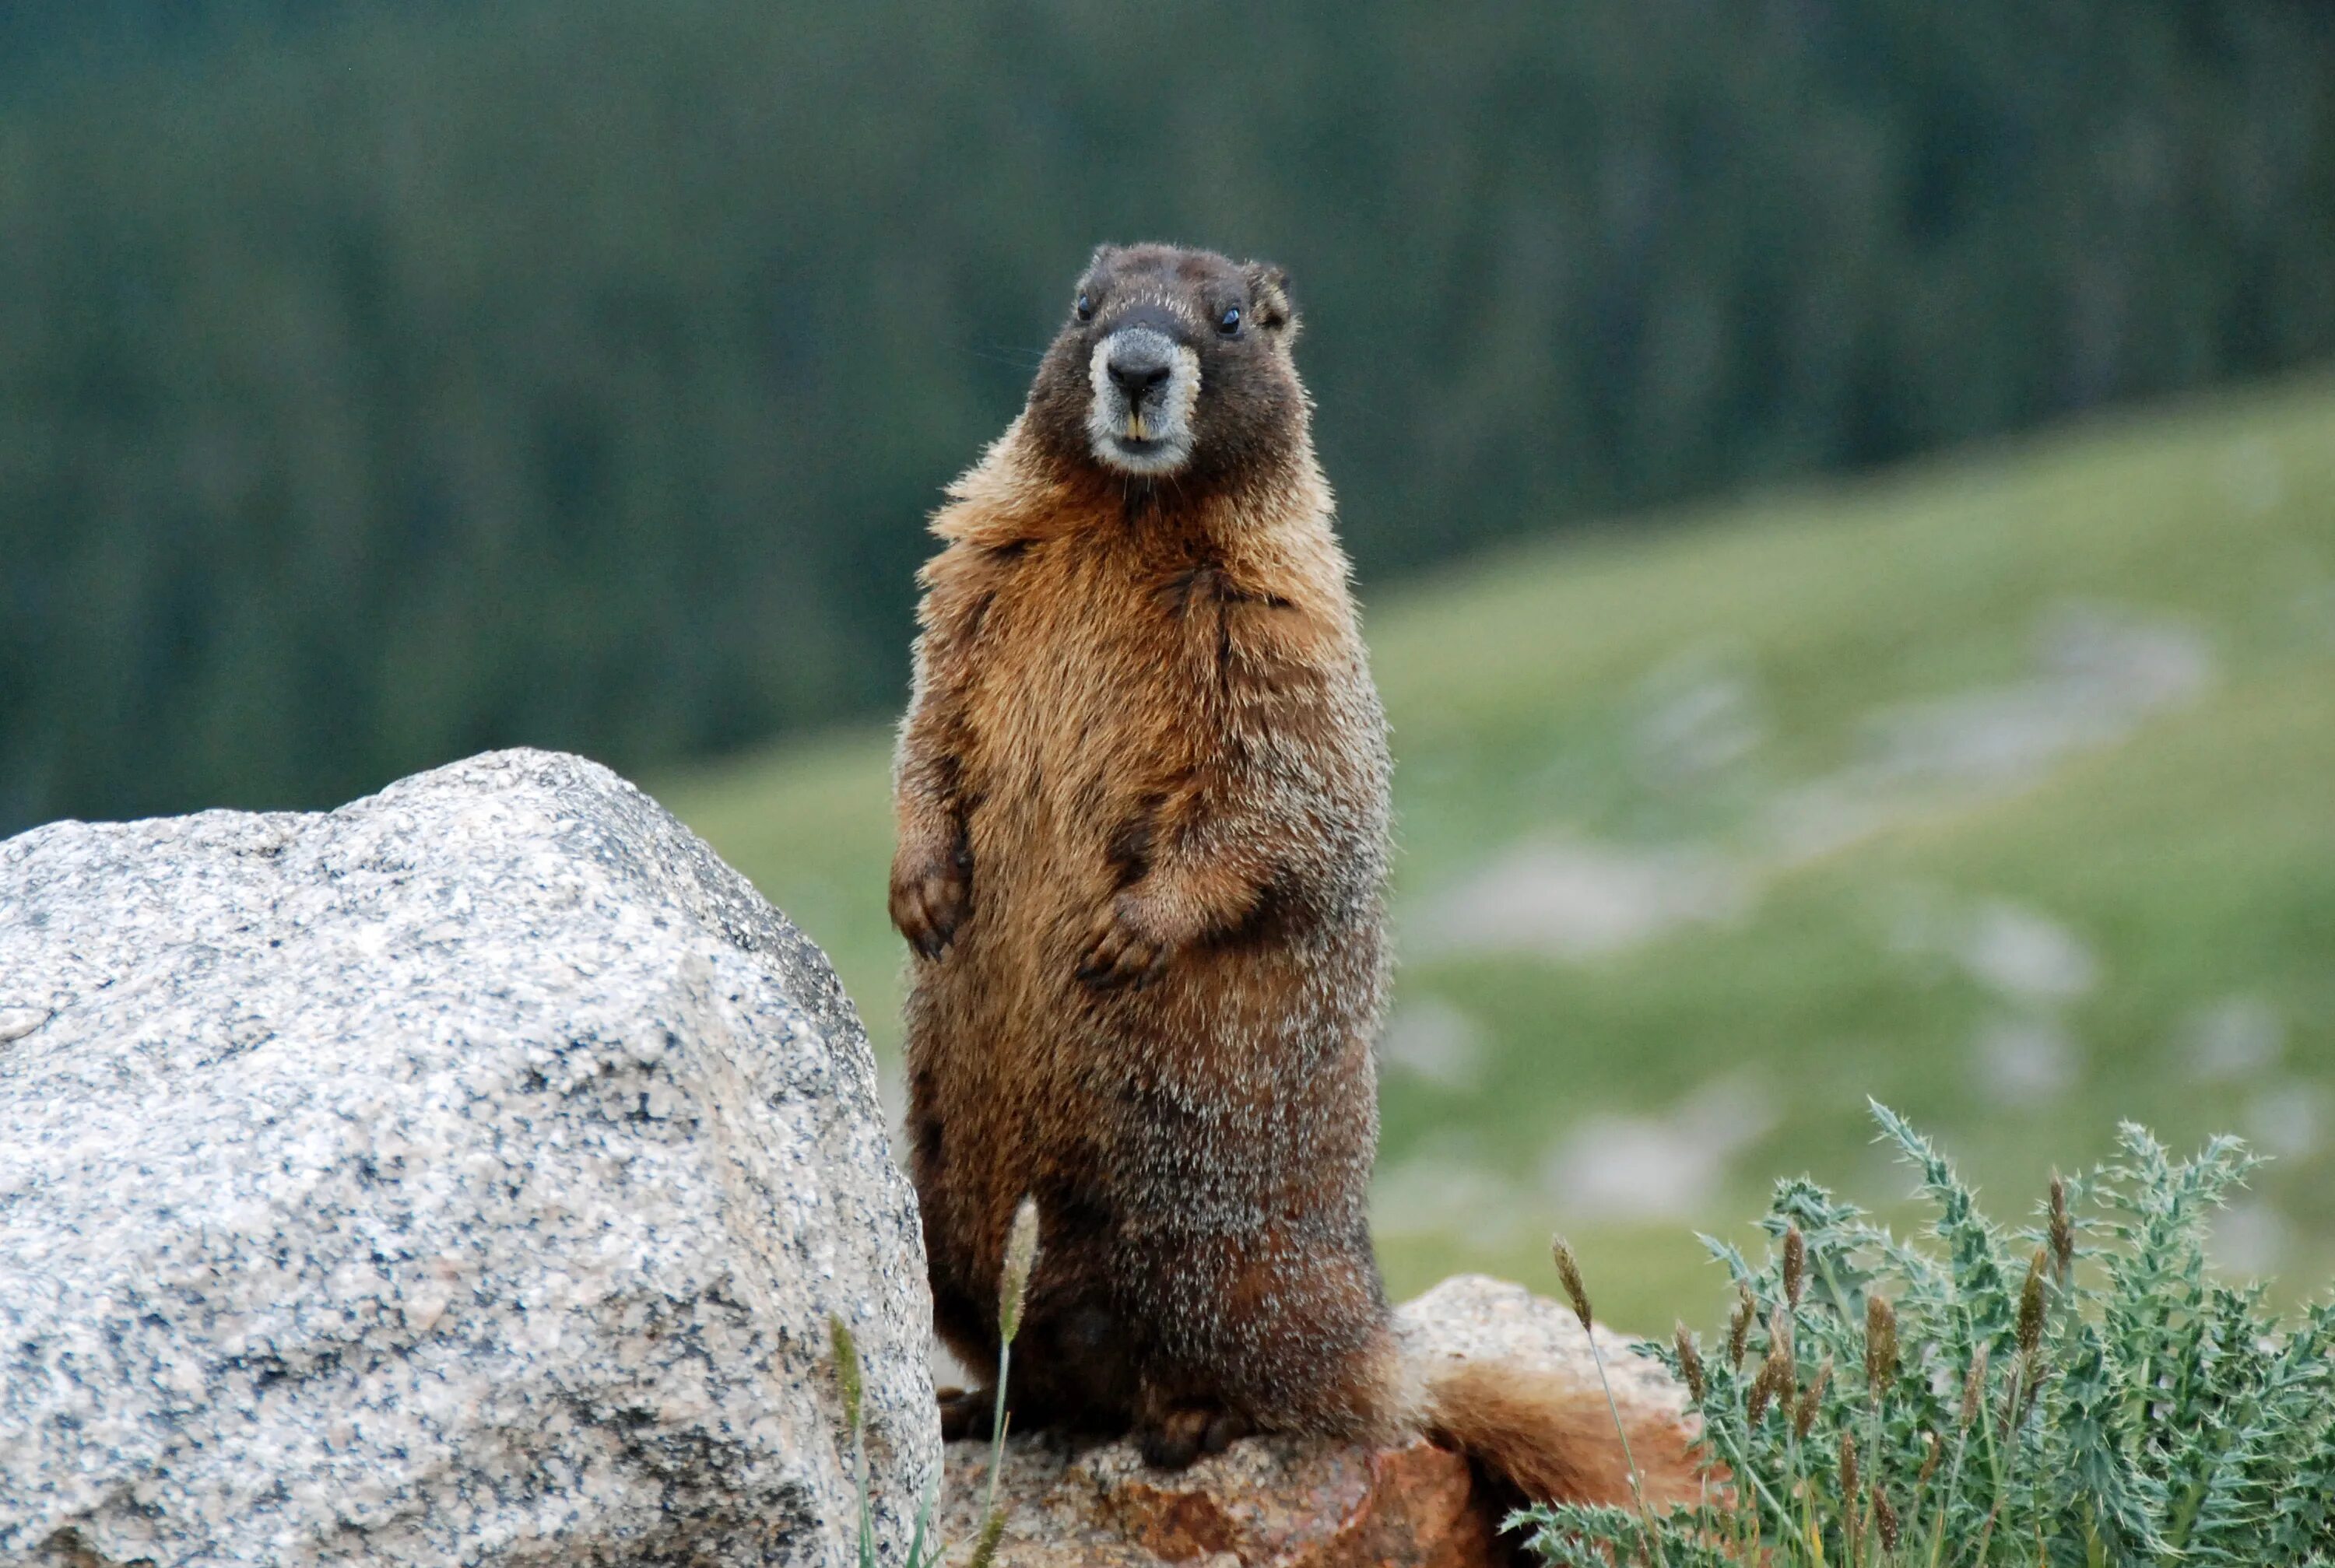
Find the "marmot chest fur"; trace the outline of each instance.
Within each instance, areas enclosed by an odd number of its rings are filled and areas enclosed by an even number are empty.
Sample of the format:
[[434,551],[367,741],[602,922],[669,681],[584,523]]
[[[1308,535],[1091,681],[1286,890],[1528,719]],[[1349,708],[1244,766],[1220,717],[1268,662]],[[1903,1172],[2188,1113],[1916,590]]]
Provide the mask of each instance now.
[[[953,490],[933,528],[945,545],[924,570],[914,696],[898,744],[892,916],[913,949],[907,1032],[910,1144],[940,1335],[970,1367],[994,1364],[996,1289],[1012,1211],[1034,1195],[1042,1241],[1007,1390],[1014,1424],[1134,1428],[1155,1463],[1179,1464],[1255,1428],[1384,1437],[1422,1427],[1447,1432],[1536,1492],[1597,1493],[1524,1438],[1547,1424],[1517,1410],[1513,1378],[1419,1387],[1396,1347],[1364,1214],[1377,1128],[1371,1048],[1385,993],[1388,750],[1291,350],[1296,325],[1279,269],[1156,245],[1098,252],[1019,419]],[[985,1392],[944,1409],[958,1429],[987,1417]]]

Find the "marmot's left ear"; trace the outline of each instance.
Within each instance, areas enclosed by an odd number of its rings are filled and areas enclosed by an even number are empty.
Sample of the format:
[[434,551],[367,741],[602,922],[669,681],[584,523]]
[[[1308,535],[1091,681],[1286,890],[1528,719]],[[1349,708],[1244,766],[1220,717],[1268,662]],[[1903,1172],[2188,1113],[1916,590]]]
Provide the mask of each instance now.
[[1284,269],[1270,263],[1248,262],[1242,270],[1250,288],[1262,325],[1267,328],[1286,330],[1293,334],[1297,320],[1288,288],[1288,276]]

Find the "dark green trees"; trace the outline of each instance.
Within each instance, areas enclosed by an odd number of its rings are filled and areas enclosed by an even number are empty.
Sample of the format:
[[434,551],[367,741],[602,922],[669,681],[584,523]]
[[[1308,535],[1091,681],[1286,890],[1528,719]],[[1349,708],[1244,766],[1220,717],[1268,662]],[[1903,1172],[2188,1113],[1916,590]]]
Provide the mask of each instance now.
[[2098,403],[2278,367],[2335,351],[2335,17],[2291,1],[1607,0],[1517,7],[805,4],[786,0],[205,6],[172,30],[120,0],[79,25],[32,6],[1,19],[0,267],[0,833],[53,816],[332,801],[429,762],[499,742],[557,744],[628,767],[893,703],[904,686],[909,581],[936,488],[1003,426],[1096,239],[1162,237],[1273,256],[1295,276],[1323,450],[1362,568],[1378,575],[1508,534],[1749,479],[1873,461]]

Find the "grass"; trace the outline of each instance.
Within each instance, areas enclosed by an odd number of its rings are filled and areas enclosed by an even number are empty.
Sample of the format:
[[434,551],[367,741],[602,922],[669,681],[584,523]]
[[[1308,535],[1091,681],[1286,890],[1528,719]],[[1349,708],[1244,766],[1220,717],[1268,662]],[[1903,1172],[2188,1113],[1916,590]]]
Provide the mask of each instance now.
[[[998,1360],[991,1387],[993,1395],[988,1478],[981,1513],[982,1524],[966,1560],[966,1568],[992,1568],[1002,1542],[1008,1509],[999,1502],[1002,1471],[1010,1423],[1007,1402],[1012,1345],[1018,1332],[1028,1284],[1038,1257],[1039,1213],[1033,1199],[1025,1196],[1016,1208],[1003,1256],[998,1300]],[[876,1568],[882,1547],[875,1528],[863,1415],[864,1370],[854,1337],[841,1317],[829,1317],[831,1351],[850,1446],[849,1465],[857,1502],[857,1557],[861,1568]],[[939,1495],[937,1487],[922,1501],[902,1563],[904,1568],[940,1568],[954,1544],[933,1533],[933,1513]]]
[[[1869,1186],[1885,1159],[1870,1143],[1868,1094],[1940,1130],[1982,1184],[2037,1190],[2045,1161],[2107,1157],[2121,1119],[2149,1122],[2177,1145],[2234,1126],[2273,1156],[2224,1228],[2232,1264],[2272,1268],[2302,1292],[2335,1264],[2335,386],[2318,381],[2120,418],[1876,477],[1746,500],[1507,552],[1370,595],[1369,627],[1398,756],[1398,1014],[1439,1017],[1468,1043],[1458,1065],[1425,1073],[1391,1061],[1383,1077],[1381,1250],[1391,1287],[1407,1294],[1460,1267],[1537,1278],[1550,1227],[1568,1231],[1613,1321],[1649,1332],[1723,1311],[1729,1285],[1689,1234],[1757,1208],[1772,1172],[1805,1170],[1831,1186]],[[888,736],[875,727],[652,780],[654,789],[828,949],[885,1054],[896,1050],[900,949],[884,919]],[[1869,830],[1823,850],[1778,848],[1778,811],[1812,785],[1854,778],[1890,713],[2036,679],[2038,638],[2086,615],[2202,654],[2204,683],[2006,783],[1900,789]],[[1585,959],[1437,941],[1475,877],[1548,840],[1631,857],[1684,853],[1731,869],[1742,910]],[[1568,1141],[1617,1131],[1727,1148],[1700,1183],[1594,1201],[1558,1178]],[[2073,948],[2077,973],[2010,986],[1969,957],[1970,934],[1992,917],[2029,949]],[[1392,1198],[1424,1170],[1444,1174],[1408,1215]],[[1680,764],[1662,748],[1681,721],[1700,750]]]

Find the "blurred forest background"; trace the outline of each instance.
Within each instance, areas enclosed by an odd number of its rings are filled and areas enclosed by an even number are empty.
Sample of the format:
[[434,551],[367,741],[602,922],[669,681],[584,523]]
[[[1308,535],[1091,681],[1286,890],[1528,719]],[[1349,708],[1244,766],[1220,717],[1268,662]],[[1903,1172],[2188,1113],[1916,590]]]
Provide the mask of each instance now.
[[2134,1115],[2178,1140],[2234,1128],[2279,1158],[2226,1227],[2225,1263],[2311,1288],[2335,1266],[2335,9],[2304,0],[1596,0],[1513,6],[730,0],[0,0],[0,836],[54,817],[335,804],[455,756],[518,742],[584,751],[644,779],[828,948],[889,1060],[900,949],[884,923],[887,721],[905,696],[913,575],[939,488],[1005,425],[1097,240],[1172,237],[1288,265],[1308,326],[1300,347],[1397,734],[1400,976],[1385,1064],[1380,1238],[1398,1290],[1472,1265],[1536,1281],[1548,1224],[1572,1229],[1603,1309],[1635,1328],[1708,1314],[1718,1287],[1687,1231],[1754,1213],[1768,1178],[1806,1168],[1867,1196],[1902,1190],[1867,1148],[1863,1096],[1886,1098],[1965,1153],[2001,1215]]
[[910,577],[937,488],[1004,424],[1095,241],[1165,236],[1284,261],[1313,328],[1303,351],[1347,536],[1368,582],[1510,537],[1753,480],[1871,464],[2101,404],[2291,365],[2335,351],[2335,13],[2298,0],[1638,1],[1509,6],[807,3],[798,0],[14,0],[0,28],[0,833],[55,816],[334,803],[426,764],[514,740],[581,750],[628,770],[893,706],[902,696]]

